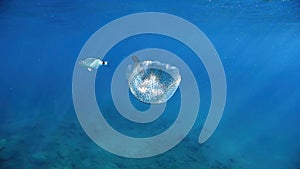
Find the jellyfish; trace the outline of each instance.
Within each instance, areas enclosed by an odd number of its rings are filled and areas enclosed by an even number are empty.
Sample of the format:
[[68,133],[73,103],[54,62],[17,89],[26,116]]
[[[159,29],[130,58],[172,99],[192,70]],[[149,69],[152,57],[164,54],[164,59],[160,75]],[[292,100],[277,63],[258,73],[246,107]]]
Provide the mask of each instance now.
[[152,61],[148,60],[144,61],[140,61],[137,56],[133,56],[132,59],[134,63],[128,66],[127,73],[128,84],[131,92],[139,101],[150,104],[159,104],[167,102],[175,93],[181,81],[181,77],[179,73],[179,69],[169,64],[160,63],[159,61]]
[[80,60],[79,64],[82,66],[87,68],[89,70],[87,71],[92,71],[92,69],[97,69],[100,67],[98,66],[104,65],[108,65],[108,62],[107,61],[103,61],[99,59],[95,58],[85,58],[87,59]]

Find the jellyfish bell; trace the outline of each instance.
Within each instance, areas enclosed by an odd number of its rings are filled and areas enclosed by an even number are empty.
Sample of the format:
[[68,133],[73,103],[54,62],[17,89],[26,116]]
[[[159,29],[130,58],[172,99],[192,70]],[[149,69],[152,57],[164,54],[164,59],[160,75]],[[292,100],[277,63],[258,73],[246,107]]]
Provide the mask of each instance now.
[[131,92],[139,101],[150,104],[159,104],[167,102],[175,93],[181,81],[181,77],[179,73],[179,69],[175,67],[168,64],[162,63],[158,61],[152,61],[148,60],[144,61],[140,61],[137,56],[133,56],[132,59],[134,63],[128,66],[127,73],[128,84]]

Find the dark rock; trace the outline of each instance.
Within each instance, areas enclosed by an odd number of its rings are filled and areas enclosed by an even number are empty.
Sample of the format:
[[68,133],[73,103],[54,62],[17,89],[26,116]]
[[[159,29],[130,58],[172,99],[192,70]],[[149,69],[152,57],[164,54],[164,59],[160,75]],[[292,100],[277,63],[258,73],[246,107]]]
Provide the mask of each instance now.
[[46,153],[42,152],[36,152],[38,153],[34,153],[32,156],[32,161],[37,164],[41,165],[46,163],[48,159],[47,160],[47,156]]
[[0,144],[0,161],[7,161],[13,158],[16,153],[18,152],[17,150],[17,146],[16,146],[13,144],[9,144],[9,142],[5,139],[1,139]]

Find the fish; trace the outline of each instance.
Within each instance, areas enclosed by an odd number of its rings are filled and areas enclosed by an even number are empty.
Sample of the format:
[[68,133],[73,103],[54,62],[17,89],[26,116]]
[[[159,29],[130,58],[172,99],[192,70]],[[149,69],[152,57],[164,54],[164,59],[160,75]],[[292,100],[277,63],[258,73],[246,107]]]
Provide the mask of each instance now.
[[106,61],[101,60],[97,58],[93,58],[89,57],[90,58],[86,58],[79,61],[79,64],[84,67],[87,68],[88,71],[93,71],[91,70],[95,69],[97,70],[100,66],[104,65],[108,65],[108,62]]

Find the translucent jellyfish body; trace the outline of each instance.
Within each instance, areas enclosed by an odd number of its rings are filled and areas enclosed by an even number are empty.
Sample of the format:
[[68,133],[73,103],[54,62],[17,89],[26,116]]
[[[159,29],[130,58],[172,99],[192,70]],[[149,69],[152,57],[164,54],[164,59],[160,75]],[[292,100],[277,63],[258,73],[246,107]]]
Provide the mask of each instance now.
[[140,101],[145,103],[154,104],[158,104],[166,102],[173,96],[179,85],[181,80],[181,77],[179,73],[179,69],[175,67],[168,64],[161,63],[157,61],[141,61],[135,56],[132,57],[134,63],[128,66],[127,74],[128,82],[130,90],[135,97]]

